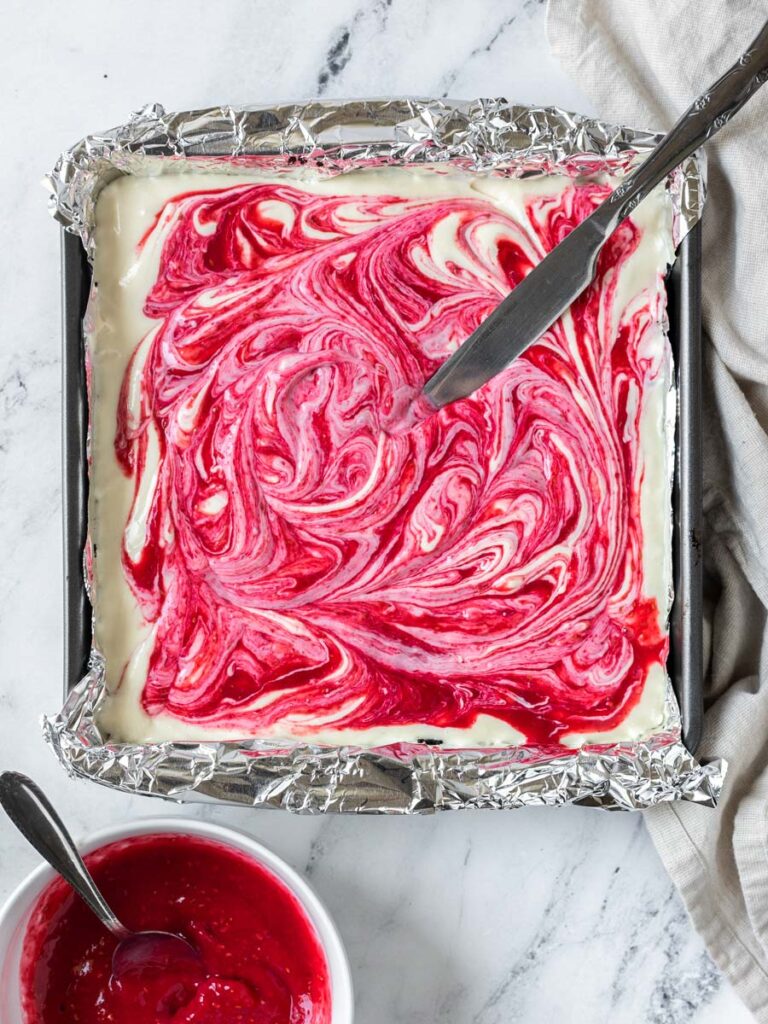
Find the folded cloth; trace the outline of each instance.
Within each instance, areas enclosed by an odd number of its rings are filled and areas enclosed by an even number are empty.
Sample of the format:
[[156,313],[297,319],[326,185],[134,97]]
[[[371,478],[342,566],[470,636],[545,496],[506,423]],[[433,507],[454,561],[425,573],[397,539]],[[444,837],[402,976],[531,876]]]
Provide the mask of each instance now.
[[[661,805],[646,813],[646,826],[710,953],[761,1023],[768,1020],[768,551],[768,86],[707,146],[709,191],[704,218],[704,506],[706,715],[700,757],[724,756],[730,765],[717,811],[685,803]],[[548,29],[552,50],[606,120],[665,129],[742,53],[768,16],[768,0],[555,0],[549,0]]]

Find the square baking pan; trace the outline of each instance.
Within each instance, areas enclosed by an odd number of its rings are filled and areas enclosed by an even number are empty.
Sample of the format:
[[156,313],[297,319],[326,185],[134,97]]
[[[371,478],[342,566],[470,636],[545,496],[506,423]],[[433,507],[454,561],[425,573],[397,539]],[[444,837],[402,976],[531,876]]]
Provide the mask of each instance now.
[[[701,736],[703,709],[701,521],[701,225],[699,221],[681,243],[667,282],[669,334],[675,365],[678,409],[673,492],[673,535],[674,597],[670,625],[670,650],[668,668],[681,713],[683,743],[694,754]],[[64,676],[66,696],[87,672],[92,636],[92,611],[85,584],[83,560],[87,531],[88,485],[87,445],[88,419],[83,321],[92,275],[79,237],[62,229],[63,383],[63,514],[64,536]]]

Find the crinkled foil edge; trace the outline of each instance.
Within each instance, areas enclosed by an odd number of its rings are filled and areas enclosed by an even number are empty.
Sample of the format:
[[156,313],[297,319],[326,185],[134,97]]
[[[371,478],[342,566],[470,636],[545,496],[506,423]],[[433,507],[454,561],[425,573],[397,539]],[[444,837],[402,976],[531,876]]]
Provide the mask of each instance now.
[[[92,257],[95,208],[100,188],[123,173],[146,173],[151,162],[161,159],[175,171],[228,169],[220,164],[224,157],[235,172],[255,157],[275,158],[279,166],[308,164],[331,175],[351,164],[426,164],[449,163],[472,170],[503,169],[514,175],[545,172],[590,173],[608,168],[619,173],[647,154],[662,137],[657,133],[618,126],[551,107],[531,107],[496,98],[468,101],[417,99],[318,101],[263,107],[232,108],[228,106],[169,114],[159,103],[145,106],[124,125],[84,138],[61,156],[45,182],[50,190],[50,208],[53,216],[82,239],[88,255]],[[675,246],[701,216],[706,189],[702,154],[693,154],[672,175],[669,192],[675,209]]]
[[258,742],[124,744],[105,742],[95,723],[94,712],[103,691],[103,667],[97,663],[71,693],[59,715],[43,720],[44,737],[70,773],[123,791],[186,801],[224,802],[313,814],[334,812],[404,814],[473,808],[511,809],[524,806],[554,806],[575,803],[614,810],[643,809],[663,802],[686,800],[714,807],[722,786],[725,767],[721,759],[700,765],[679,741],[679,730],[673,728],[645,742],[586,748],[566,754],[523,747],[488,750],[445,750],[420,744],[374,749],[301,745],[285,749],[276,743]]
[[[681,744],[679,712],[669,683],[664,730],[643,741],[587,747],[572,751],[526,747],[451,750],[427,744],[400,744],[379,748],[285,745],[264,741],[132,744],[111,742],[96,725],[96,711],[104,689],[103,659],[94,650],[88,674],[71,692],[59,714],[43,719],[44,737],[70,773],[125,791],[182,800],[202,800],[287,809],[296,812],[421,813],[466,807],[508,809],[522,806],[579,803],[611,809],[642,809],[665,801],[686,800],[714,807],[722,787],[726,765],[721,759],[701,764]],[[157,104],[140,109],[125,125],[83,139],[61,156],[49,178],[51,213],[69,230],[79,234],[91,259],[96,204],[101,187],[122,174],[153,174],[174,171],[239,170],[254,163],[276,169],[306,165],[329,176],[354,166],[442,164],[519,176],[536,173],[623,174],[653,147],[660,136],[549,108],[521,106],[499,98],[470,101],[399,99],[308,103],[238,109],[229,107],[169,114]],[[704,167],[696,154],[673,173],[668,183],[675,246],[700,217],[705,199]]]

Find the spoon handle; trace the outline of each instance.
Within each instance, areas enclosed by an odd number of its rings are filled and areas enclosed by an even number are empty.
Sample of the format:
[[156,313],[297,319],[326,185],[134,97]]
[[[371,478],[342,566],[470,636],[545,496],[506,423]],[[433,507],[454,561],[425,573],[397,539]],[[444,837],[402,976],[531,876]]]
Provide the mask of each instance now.
[[12,821],[23,835],[57,873],[65,879],[113,935],[122,940],[130,934],[110,909],[85,866],[70,835],[46,797],[33,781],[21,773],[7,771],[0,774],[0,803]]

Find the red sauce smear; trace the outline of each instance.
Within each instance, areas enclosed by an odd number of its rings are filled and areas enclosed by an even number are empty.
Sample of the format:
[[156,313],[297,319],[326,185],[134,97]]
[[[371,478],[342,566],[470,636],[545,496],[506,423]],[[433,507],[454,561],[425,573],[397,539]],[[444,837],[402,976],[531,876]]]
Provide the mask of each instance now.
[[[560,321],[526,354],[470,398],[392,430],[403,395],[412,395],[517,282],[606,196],[607,187],[586,183],[530,200],[521,224],[481,198],[404,199],[396,196],[317,196],[280,183],[178,195],[167,206],[159,273],[144,310],[159,326],[142,348],[143,365],[126,373],[115,450],[126,474],[135,479],[137,513],[147,507],[145,543],[134,559],[124,548],[124,569],[146,619],[157,627],[142,700],[146,712],[257,736],[302,716],[300,732],[410,725],[469,728],[481,713],[498,717],[540,745],[557,744],[567,731],[612,730],[638,702],[650,665],[665,661],[667,646],[656,601],[643,595],[638,436],[644,386],[651,371],[642,341],[663,315],[663,286],[627,310],[614,309],[616,275],[638,244],[640,229],[626,221],[602,252],[595,282],[574,305],[568,331]],[[145,472],[157,473],[150,497],[139,489]],[[150,433],[159,447],[159,466],[147,459]],[[127,382],[134,371],[141,377],[140,400]],[[441,256],[447,232],[454,259]]]
[[58,879],[46,889],[33,912],[23,948],[21,982],[26,1024],[329,1024],[331,1017],[330,982],[325,958],[312,925],[294,896],[277,878],[246,855],[216,842],[185,836],[153,835],[110,844],[84,858],[114,912],[132,930],[165,930],[185,936],[202,956],[203,972],[188,967],[126,975],[117,983],[111,979],[111,963],[116,941],[64,882]]

